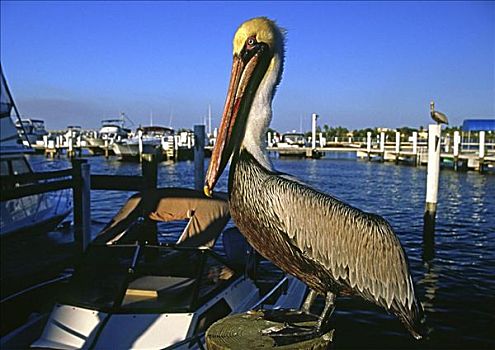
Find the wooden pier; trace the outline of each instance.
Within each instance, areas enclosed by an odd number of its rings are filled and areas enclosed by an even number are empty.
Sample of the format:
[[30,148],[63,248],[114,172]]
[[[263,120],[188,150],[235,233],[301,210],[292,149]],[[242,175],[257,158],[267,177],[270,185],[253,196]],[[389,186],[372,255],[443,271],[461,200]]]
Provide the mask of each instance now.
[[[417,135],[413,135],[412,141],[400,141],[400,137],[396,136],[396,140],[392,142],[385,142],[385,138],[382,132],[375,143],[372,142],[371,134],[369,134],[366,140],[354,140],[350,138],[329,142],[323,147],[278,147],[274,146],[266,148],[268,151],[281,157],[319,158],[326,153],[335,152],[355,153],[358,158],[371,160],[395,162],[397,164],[402,163],[406,163],[414,165],[425,165],[428,163],[427,140],[418,141]],[[489,168],[495,167],[495,143],[484,143],[484,136],[480,137],[481,142],[467,142],[461,143],[458,131],[454,135],[454,141],[451,145],[450,139],[446,139],[441,145],[441,150],[440,155],[441,161],[444,166],[450,166],[455,170],[474,170],[482,172]],[[479,133],[483,136],[483,131]]]

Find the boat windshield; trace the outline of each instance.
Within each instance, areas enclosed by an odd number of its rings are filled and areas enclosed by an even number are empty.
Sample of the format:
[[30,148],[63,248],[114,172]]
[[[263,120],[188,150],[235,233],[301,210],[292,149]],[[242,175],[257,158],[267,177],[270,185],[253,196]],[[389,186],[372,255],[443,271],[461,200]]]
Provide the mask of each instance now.
[[130,312],[134,313],[147,312],[191,312],[233,281],[238,275],[224,263],[222,258],[209,249],[198,248],[128,245],[91,245],[71,281],[66,293],[61,302],[107,312],[121,313]]

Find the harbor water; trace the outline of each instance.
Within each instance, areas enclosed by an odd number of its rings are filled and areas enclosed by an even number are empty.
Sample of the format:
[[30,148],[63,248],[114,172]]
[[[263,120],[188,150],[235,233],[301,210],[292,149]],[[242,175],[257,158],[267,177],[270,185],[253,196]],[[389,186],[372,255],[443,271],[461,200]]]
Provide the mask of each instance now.
[[[426,340],[418,342],[408,335],[398,320],[382,309],[355,298],[338,299],[332,320],[335,331],[334,348],[414,348],[418,349],[437,348],[453,349],[495,348],[495,176],[447,170],[441,172],[434,245],[423,245],[423,217],[425,201],[426,168],[422,167],[399,166],[389,163],[358,161],[352,154],[329,154],[322,159],[272,159],[276,169],[294,176],[318,190],[328,193],[360,209],[378,214],[387,219],[395,230],[406,251],[419,297],[425,309],[429,334]],[[131,193],[117,191],[92,191],[91,200],[93,234],[112,218]],[[162,162],[159,167],[159,187],[192,187],[194,183],[194,162]],[[120,162],[116,158],[88,157],[92,174],[140,175],[140,164]],[[67,168],[71,164],[65,159],[48,160],[40,156],[31,156],[30,160],[37,171]],[[218,190],[227,191],[227,174],[224,174],[217,186]]]

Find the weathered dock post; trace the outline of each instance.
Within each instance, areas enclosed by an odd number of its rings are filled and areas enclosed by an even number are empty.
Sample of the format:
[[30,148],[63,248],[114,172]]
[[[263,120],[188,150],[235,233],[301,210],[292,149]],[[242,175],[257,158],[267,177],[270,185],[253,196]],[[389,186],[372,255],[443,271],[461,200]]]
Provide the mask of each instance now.
[[205,125],[194,125],[194,137],[195,141],[194,146],[194,173],[195,189],[202,192],[204,185],[205,172],[204,169],[204,158],[205,136]]
[[306,150],[306,157],[315,158],[319,158],[319,155],[317,150],[316,149],[316,140],[317,122],[318,116],[315,112],[312,115],[312,129],[311,144],[311,148],[310,150]]
[[315,113],[313,113],[312,116],[312,147],[311,145],[313,152],[316,148],[316,132],[318,115]]
[[461,140],[459,131],[454,131],[453,148],[453,162],[454,170],[457,171],[458,171],[459,154],[459,149]]
[[484,169],[485,148],[485,131],[479,131],[479,167],[478,169],[480,173],[483,173]]
[[87,160],[77,159],[72,159],[73,177],[73,203],[74,225],[74,239],[81,252],[84,252],[91,241],[91,191],[91,185],[90,166],[87,162]]
[[382,131],[380,133],[380,148],[381,160],[383,163],[385,156],[385,133],[386,132]]
[[321,336],[303,341],[291,340],[287,340],[282,344],[277,344],[276,340],[268,335],[263,335],[264,331],[271,328],[280,328],[284,326],[282,319],[286,320],[292,324],[297,324],[304,327],[310,327],[316,325],[316,320],[299,320],[295,319],[294,310],[288,310],[281,309],[272,311],[278,314],[277,321],[273,320],[267,315],[271,311],[249,311],[243,314],[235,314],[224,318],[212,324],[208,329],[205,336],[206,346],[208,350],[264,349],[297,350],[302,349],[313,350],[328,349],[332,342],[334,330],[333,329]]
[[67,138],[67,147],[68,145],[67,155],[69,158],[73,158],[75,154],[75,152],[73,150],[73,139],[71,133]]
[[105,139],[104,144],[104,155],[107,160],[109,157],[109,140],[107,139]]
[[144,189],[152,189],[157,188],[158,182],[158,155],[156,151],[155,153],[151,153],[143,154],[142,157],[141,169],[144,182]]
[[430,124],[428,131],[428,156],[427,173],[426,196],[426,201],[424,217],[423,240],[424,247],[423,258],[426,262],[433,258],[435,221],[436,215],[438,190],[440,167],[440,146],[441,124]]
[[[159,150],[155,149],[154,153],[148,153],[142,154],[141,168],[143,180],[143,186],[142,190],[143,195],[145,212],[149,212],[153,210],[154,200],[149,200],[146,196],[149,194],[154,192],[149,190],[157,189],[158,183],[158,170]],[[146,244],[158,244],[157,227],[157,222],[145,218],[144,222],[145,228],[141,237],[142,242],[146,242]]]
[[372,160],[371,159],[371,132],[367,132],[367,151],[368,161]]
[[400,131],[396,131],[395,134],[395,163],[398,164],[399,162],[400,149],[400,145],[401,139],[400,141],[401,134],[400,136]]

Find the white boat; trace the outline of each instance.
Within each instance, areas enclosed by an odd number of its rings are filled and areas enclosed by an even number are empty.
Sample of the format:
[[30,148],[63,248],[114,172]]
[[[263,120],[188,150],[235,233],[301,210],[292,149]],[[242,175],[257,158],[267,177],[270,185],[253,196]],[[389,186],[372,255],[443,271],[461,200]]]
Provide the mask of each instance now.
[[304,133],[299,133],[294,132],[290,133],[286,133],[282,135],[282,137],[281,141],[277,143],[277,147],[304,147],[306,143],[306,139]]
[[20,135],[24,145],[35,149],[43,147],[43,137],[49,134],[45,128],[44,121],[36,119],[21,119],[16,122],[15,125]]
[[[232,313],[240,313],[255,308],[300,308],[306,293],[306,286],[297,279],[286,277],[280,272],[281,279],[270,281],[270,288],[250,277],[255,275],[256,257],[235,227],[222,232],[222,244],[215,242],[229,219],[227,201],[220,198],[207,199],[199,192],[187,189],[160,189],[149,193],[132,197],[91,245],[69,284],[64,297],[54,306],[41,335],[31,346],[36,348],[71,349],[204,349],[204,334],[212,323]],[[188,218],[176,244],[154,242],[150,219],[165,221]],[[145,207],[148,214],[145,219],[141,216]],[[265,298],[261,295],[266,289]]]
[[90,149],[94,153],[104,153],[106,147],[111,150],[114,143],[122,142],[123,140],[127,139],[131,132],[129,128],[125,128],[124,121],[125,123],[124,117],[118,119],[110,119],[102,120],[102,126],[94,137],[87,137],[85,138]]
[[158,151],[169,158],[173,157],[174,147],[174,131],[172,128],[157,126],[146,126],[138,128],[138,129],[133,137],[114,143],[112,148],[115,154],[122,159],[135,159],[144,154],[154,154]]
[[[6,200],[0,202],[0,237],[17,234],[25,233],[46,232],[53,228],[67,216],[72,208],[70,189],[52,192],[44,193]],[[19,175],[32,174],[33,170],[27,160],[24,153],[32,150],[24,145],[11,118],[11,111],[14,105],[2,71],[0,102],[0,165],[1,189],[6,190],[26,185],[25,181],[21,184],[17,179]]]

